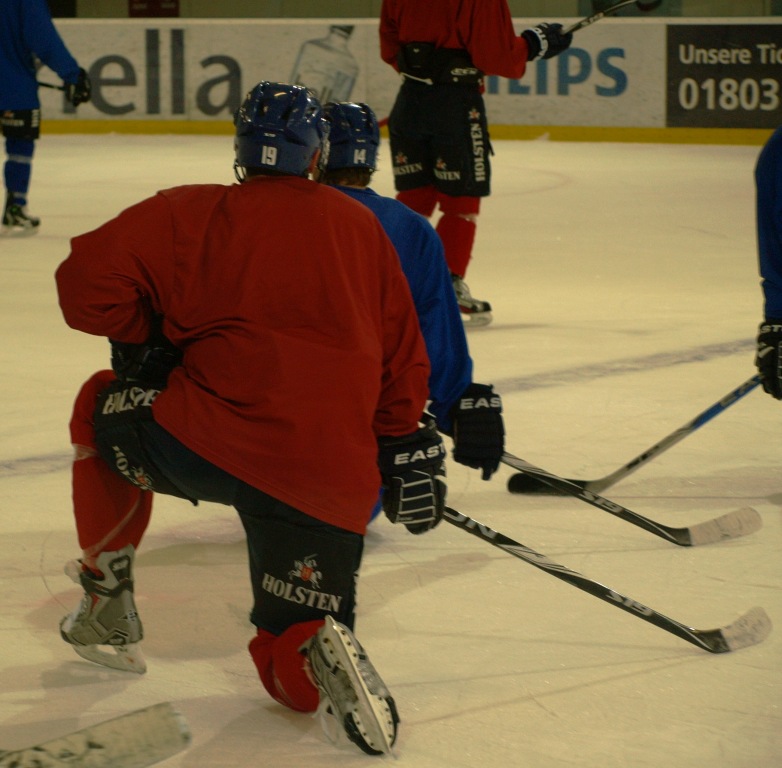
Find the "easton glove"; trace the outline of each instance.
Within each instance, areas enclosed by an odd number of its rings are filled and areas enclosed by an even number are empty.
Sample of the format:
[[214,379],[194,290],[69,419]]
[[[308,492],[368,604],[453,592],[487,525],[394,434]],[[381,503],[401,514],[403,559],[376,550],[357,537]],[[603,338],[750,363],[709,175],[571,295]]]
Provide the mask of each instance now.
[[489,480],[492,474],[497,471],[504,451],[504,424],[502,416],[502,404],[500,395],[495,393],[491,385],[471,383],[450,411],[450,415],[453,421],[453,437],[454,445],[453,456],[456,461],[469,467],[482,470],[482,480]]
[[528,61],[533,61],[540,58],[549,59],[565,51],[571,44],[573,37],[572,33],[563,34],[563,26],[558,23],[548,23],[544,22],[531,29],[524,30],[521,35],[527,43],[528,49]]
[[65,96],[74,107],[78,106],[83,103],[90,101],[91,97],[91,81],[87,73],[83,68],[79,68],[78,78],[76,83],[64,83]]
[[403,523],[412,534],[419,534],[430,530],[440,523],[444,512],[446,493],[445,446],[432,420],[414,433],[399,437],[381,437],[378,441],[379,447],[378,462],[384,491],[382,502],[384,512],[392,523]]
[[764,390],[773,397],[778,400],[782,399],[782,320],[769,318],[760,325],[757,340],[757,347],[755,363],[761,377],[761,382]]
[[136,344],[109,340],[111,345],[111,365],[118,379],[125,383],[138,383],[150,388],[162,389],[166,384],[171,371],[182,362],[182,352],[170,342],[161,329],[162,317],[156,317],[149,337],[144,344]]

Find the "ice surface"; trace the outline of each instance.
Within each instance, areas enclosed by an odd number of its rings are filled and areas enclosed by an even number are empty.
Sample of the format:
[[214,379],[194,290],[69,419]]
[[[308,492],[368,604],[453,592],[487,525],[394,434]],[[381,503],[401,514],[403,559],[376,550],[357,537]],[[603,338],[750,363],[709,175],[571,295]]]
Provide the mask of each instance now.
[[[413,768],[500,766],[532,768],[772,768],[782,759],[782,472],[782,405],[757,390],[603,495],[666,525],[686,526],[747,505],[759,510],[765,527],[747,538],[689,550],[677,547],[575,499],[510,496],[504,466],[490,483],[460,465],[449,463],[450,505],[567,566],[694,628],[723,627],[755,605],[764,607],[778,627],[764,643],[732,653],[713,656],[447,525],[418,538],[379,519],[369,534],[359,593],[358,635],[396,698],[402,719],[396,764]],[[185,183],[233,181],[231,137],[44,136],[37,148],[29,210],[44,222],[36,238],[0,240],[0,371],[0,632],[0,748],[17,748],[159,701],[172,700],[188,718],[195,738],[189,750],[165,763],[186,768],[359,766],[373,758],[326,743],[316,720],[284,710],[264,693],[248,655],[250,594],[242,529],[231,508],[160,498],[137,560],[137,592],[150,671],[143,677],[102,669],[81,660],[59,639],[58,622],[76,604],[80,592],[61,571],[65,561],[78,555],[70,506],[68,419],[74,394],[87,375],[107,364],[107,343],[66,328],[57,306],[52,272],[68,252],[68,238],[95,226],[159,188]],[[609,474],[752,376],[754,332],[762,314],[756,262],[753,169],[758,147],[530,142],[497,142],[493,196],[484,202],[468,283],[474,295],[493,303],[495,323],[469,335],[478,381],[494,383],[504,398],[509,451],[562,476],[590,479]],[[382,194],[393,192],[386,147],[373,187]]]

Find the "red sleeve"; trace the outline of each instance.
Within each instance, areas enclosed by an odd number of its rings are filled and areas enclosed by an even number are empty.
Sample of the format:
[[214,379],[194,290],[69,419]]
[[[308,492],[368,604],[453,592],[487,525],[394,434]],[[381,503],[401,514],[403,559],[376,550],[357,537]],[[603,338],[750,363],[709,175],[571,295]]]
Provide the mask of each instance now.
[[466,47],[471,56],[473,64],[488,75],[497,75],[512,79],[519,79],[525,74],[528,55],[528,47],[523,37],[516,35],[506,0],[472,0],[470,18],[466,19],[466,12],[460,19],[460,32],[466,42]]
[[454,3],[449,0],[383,0],[381,11],[380,30],[381,58],[396,67],[396,57],[400,46],[416,41],[431,42],[439,47],[465,49],[470,53],[474,65],[487,74],[519,79],[524,75],[528,56],[527,42],[515,33],[510,12],[506,0],[463,0],[455,10]]
[[91,232],[72,239],[70,255],[58,268],[55,276],[60,306],[66,322],[72,328],[91,334],[133,343],[141,343],[149,336],[149,311],[163,312],[173,279],[173,236],[168,203],[161,194],[124,210],[119,216]]
[[390,3],[384,0],[381,10],[380,27],[379,31],[380,37],[380,41],[381,59],[398,70],[397,57],[400,48],[397,25],[390,11]]

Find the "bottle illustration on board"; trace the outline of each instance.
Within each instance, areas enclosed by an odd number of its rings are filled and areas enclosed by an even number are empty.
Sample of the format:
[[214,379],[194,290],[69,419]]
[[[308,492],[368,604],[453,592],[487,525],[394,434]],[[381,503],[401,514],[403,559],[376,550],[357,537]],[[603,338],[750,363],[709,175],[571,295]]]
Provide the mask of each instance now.
[[349,100],[359,69],[358,64],[348,48],[348,41],[354,29],[353,25],[331,25],[327,36],[305,42],[300,49],[291,77],[291,83],[304,86],[311,90],[322,103],[333,101],[341,102]]

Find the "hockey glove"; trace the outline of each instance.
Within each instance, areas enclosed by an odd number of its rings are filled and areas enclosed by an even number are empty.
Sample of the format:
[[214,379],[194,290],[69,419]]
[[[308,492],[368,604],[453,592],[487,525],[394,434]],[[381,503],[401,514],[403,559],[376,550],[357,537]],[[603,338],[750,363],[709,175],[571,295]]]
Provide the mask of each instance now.
[[572,33],[563,34],[563,26],[558,23],[548,23],[544,22],[531,29],[524,30],[521,35],[527,43],[528,49],[528,61],[533,61],[540,58],[549,59],[565,51],[571,44],[573,37]]
[[83,68],[79,68],[78,78],[76,83],[65,83],[64,88],[66,97],[75,108],[83,103],[91,101],[91,81],[87,73]]
[[392,523],[403,523],[412,534],[424,533],[435,527],[443,517],[446,495],[445,448],[432,420],[414,433],[399,437],[382,437],[378,439],[379,449],[378,462],[384,491],[382,503],[385,514]]
[[120,342],[110,339],[111,347],[111,365],[118,379],[125,383],[137,383],[149,388],[164,389],[171,371],[182,362],[182,352],[169,341],[160,328],[161,318],[155,318],[153,329],[145,343],[139,344]]
[[757,347],[755,363],[761,377],[761,382],[764,390],[773,397],[778,400],[782,399],[782,320],[770,318],[760,325],[757,340]]
[[469,467],[482,470],[482,480],[489,480],[492,474],[497,471],[504,451],[504,424],[502,416],[502,404],[500,395],[495,393],[490,385],[471,383],[450,411],[450,415],[453,420],[453,437],[454,445],[453,456],[456,461]]

